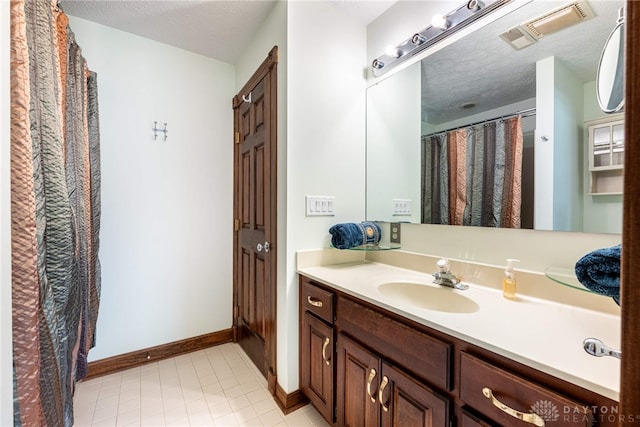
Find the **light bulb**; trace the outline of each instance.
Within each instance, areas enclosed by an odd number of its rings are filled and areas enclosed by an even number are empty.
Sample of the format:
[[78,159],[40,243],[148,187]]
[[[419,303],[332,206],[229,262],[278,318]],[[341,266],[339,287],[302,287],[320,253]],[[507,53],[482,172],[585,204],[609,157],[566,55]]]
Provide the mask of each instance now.
[[433,27],[438,28],[442,30],[446,30],[449,26],[450,24],[445,16],[441,14],[437,14],[435,15],[434,15],[431,22]]
[[386,47],[385,52],[386,55],[391,57],[398,58],[402,55],[402,51],[399,49],[390,45]]

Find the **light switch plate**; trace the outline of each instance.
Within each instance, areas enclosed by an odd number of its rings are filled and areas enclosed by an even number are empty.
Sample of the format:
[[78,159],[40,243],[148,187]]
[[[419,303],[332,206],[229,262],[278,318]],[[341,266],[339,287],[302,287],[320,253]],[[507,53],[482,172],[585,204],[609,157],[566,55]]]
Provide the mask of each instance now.
[[332,196],[314,196],[307,195],[305,198],[306,212],[306,216],[335,216],[335,198]]
[[412,215],[412,208],[410,199],[392,199],[393,210],[392,215],[397,216],[408,216]]

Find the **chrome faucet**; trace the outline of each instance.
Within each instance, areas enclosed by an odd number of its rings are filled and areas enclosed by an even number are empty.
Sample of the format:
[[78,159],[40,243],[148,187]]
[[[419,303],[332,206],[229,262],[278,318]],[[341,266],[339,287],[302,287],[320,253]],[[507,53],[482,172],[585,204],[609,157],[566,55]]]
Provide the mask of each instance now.
[[450,270],[449,261],[444,258],[438,261],[437,264],[439,271],[433,274],[434,279],[432,283],[436,284],[462,290],[468,289],[468,285],[462,283]]

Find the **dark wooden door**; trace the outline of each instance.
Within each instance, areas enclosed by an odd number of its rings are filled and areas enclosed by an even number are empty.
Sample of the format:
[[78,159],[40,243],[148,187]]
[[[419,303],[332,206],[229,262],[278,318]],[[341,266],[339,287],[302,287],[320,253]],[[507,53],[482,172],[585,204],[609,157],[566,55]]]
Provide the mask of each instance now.
[[318,411],[329,423],[333,423],[334,397],[333,368],[334,364],[333,357],[334,342],[332,326],[327,324],[305,310],[302,321],[300,364],[300,388],[314,405]]
[[449,427],[449,400],[440,396],[425,386],[419,383],[403,372],[384,362],[383,361],[378,398],[382,410],[381,415],[381,427]]
[[270,390],[275,392],[276,304],[276,148],[276,78],[277,48],[274,48],[260,67],[249,80],[242,90],[233,100],[235,137],[234,165],[234,328],[236,339],[261,372],[267,377]]
[[337,381],[336,408],[337,424],[349,427],[370,427],[379,425],[379,418],[378,387],[380,375],[380,359],[341,333],[339,334],[337,344]]

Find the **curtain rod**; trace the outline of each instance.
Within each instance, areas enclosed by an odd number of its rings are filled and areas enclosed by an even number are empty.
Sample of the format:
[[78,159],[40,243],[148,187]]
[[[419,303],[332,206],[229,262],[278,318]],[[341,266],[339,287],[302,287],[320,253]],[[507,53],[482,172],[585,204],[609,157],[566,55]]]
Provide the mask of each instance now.
[[424,135],[421,136],[424,138],[446,133],[462,128],[476,126],[480,124],[487,124],[485,123],[516,117],[520,115],[523,117],[527,117],[536,115],[536,107],[517,111],[513,113],[492,118],[483,120],[469,124],[462,125],[455,127],[439,131]]

